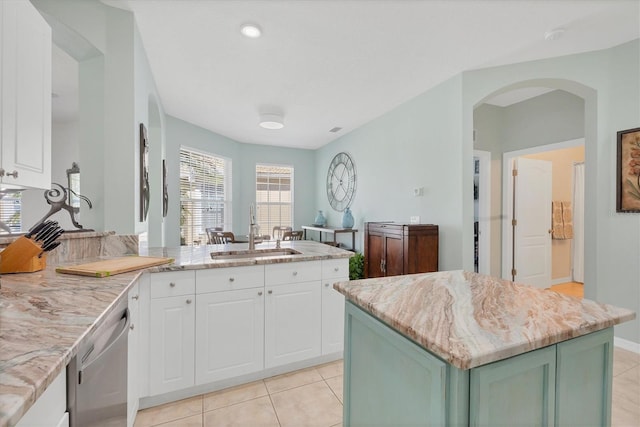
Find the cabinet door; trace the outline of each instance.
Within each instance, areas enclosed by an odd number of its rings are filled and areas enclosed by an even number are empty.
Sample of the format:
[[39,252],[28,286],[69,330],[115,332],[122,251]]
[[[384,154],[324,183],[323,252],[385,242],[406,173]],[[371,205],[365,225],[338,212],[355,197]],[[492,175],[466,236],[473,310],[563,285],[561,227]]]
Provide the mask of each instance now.
[[384,236],[376,234],[368,234],[367,239],[366,261],[367,265],[365,270],[366,272],[366,278],[370,278],[383,277],[384,275],[383,269],[384,249]]
[[320,356],[321,349],[321,281],[310,282],[273,286],[268,286],[265,307],[265,368],[268,368]]
[[445,421],[445,393],[447,369],[445,362],[440,360],[350,303],[347,303],[345,329],[347,335],[344,362],[345,369],[344,380],[344,426],[441,426],[448,425]]
[[470,376],[470,426],[513,426],[515,421],[519,425],[547,427],[554,425],[555,385],[556,361],[556,346],[551,346],[472,369]]
[[557,348],[556,426],[607,426],[611,424],[611,407],[613,352],[613,328],[600,331],[557,344]]
[[338,292],[333,287],[333,283],[343,281],[349,281],[349,259],[322,260],[322,354],[324,355],[343,351],[344,341],[344,296]]
[[401,236],[393,235],[385,235],[385,269],[384,276],[395,276],[404,274],[404,248],[403,239]]
[[139,378],[140,366],[138,365],[139,357],[139,336],[140,332],[139,321],[140,317],[139,312],[139,283],[137,283],[128,291],[128,304],[130,315],[130,329],[128,339],[128,365],[127,374],[128,378],[127,387],[127,426],[133,426],[139,405]]
[[51,29],[43,18],[29,1],[19,0],[4,0],[0,28],[2,32],[1,42],[1,91],[2,95],[1,118],[1,166],[6,173],[0,179],[3,183],[29,187],[49,189],[51,185],[51,56],[52,41]]
[[258,371],[263,370],[264,340],[264,288],[249,289],[203,294],[197,295],[196,318],[196,384],[203,384],[218,380],[229,378]]
[[150,372],[150,395],[156,395],[188,387],[194,385],[194,366],[195,308],[193,295],[151,299],[150,324],[150,350],[149,354]]

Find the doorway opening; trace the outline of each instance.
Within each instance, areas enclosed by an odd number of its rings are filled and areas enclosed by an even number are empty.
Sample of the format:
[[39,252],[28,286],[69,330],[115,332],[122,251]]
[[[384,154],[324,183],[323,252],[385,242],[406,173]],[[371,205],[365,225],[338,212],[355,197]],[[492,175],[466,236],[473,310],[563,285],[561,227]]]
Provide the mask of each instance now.
[[583,281],[584,249],[584,197],[577,194],[576,189],[583,188],[575,179],[575,165],[584,163],[584,138],[503,153],[503,210],[502,273],[504,278],[529,284],[542,288],[549,288],[554,285]]

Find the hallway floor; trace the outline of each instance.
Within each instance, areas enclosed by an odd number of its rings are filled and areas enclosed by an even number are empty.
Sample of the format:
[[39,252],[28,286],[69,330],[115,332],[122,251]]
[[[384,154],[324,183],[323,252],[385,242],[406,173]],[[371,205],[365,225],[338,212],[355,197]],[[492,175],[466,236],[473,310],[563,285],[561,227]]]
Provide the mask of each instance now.
[[[271,426],[275,427],[284,426],[300,427],[309,426],[327,427],[340,426],[342,421],[342,391],[343,369],[342,360],[286,374],[144,410],[138,412],[135,427],[161,426],[166,427]],[[640,427],[640,355],[616,347],[614,351],[612,427]]]

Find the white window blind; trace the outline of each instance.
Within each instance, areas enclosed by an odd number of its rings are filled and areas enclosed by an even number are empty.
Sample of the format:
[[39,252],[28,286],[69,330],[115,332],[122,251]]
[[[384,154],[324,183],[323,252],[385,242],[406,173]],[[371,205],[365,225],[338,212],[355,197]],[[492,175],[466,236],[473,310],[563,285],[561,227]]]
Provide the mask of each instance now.
[[180,151],[180,227],[181,245],[207,244],[206,229],[218,227],[224,230],[231,230],[231,160],[182,147]]
[[0,193],[0,220],[2,224],[0,228],[0,233],[8,233],[10,229],[10,233],[18,233],[22,231],[21,204],[21,192],[10,192],[4,194]]
[[274,226],[293,226],[293,179],[294,171],[294,167],[258,164],[256,167],[256,190],[257,222],[260,228],[260,233],[265,234],[271,234]]

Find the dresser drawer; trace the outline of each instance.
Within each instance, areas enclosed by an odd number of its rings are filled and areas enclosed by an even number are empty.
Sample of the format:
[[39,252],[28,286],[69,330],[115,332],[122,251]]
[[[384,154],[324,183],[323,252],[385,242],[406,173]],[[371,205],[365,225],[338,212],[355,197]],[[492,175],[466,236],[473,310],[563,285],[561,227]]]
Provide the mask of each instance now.
[[200,294],[203,293],[227,291],[260,287],[264,286],[264,265],[251,266],[227,268],[216,268],[196,271],[196,293]]
[[340,259],[331,259],[322,261],[322,279],[333,279],[348,280],[349,276],[349,258],[342,258]]
[[265,285],[275,285],[314,281],[319,281],[321,277],[321,261],[310,261],[308,262],[291,262],[265,265]]
[[159,298],[183,295],[194,294],[195,290],[195,276],[194,271],[180,271],[176,272],[172,272],[152,273],[150,276],[150,294],[151,298]]

